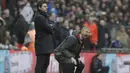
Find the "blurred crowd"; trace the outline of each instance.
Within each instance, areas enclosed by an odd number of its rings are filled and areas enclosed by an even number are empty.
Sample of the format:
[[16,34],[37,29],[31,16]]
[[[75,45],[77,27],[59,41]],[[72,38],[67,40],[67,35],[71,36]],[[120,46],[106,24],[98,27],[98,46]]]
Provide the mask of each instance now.
[[[130,40],[130,10],[129,5],[130,7],[130,1],[128,0],[46,0],[48,4],[48,16],[52,25],[54,29],[54,36],[53,34],[55,46],[56,48],[67,36],[72,35],[73,35],[73,31],[80,31],[80,29],[84,26],[89,27],[92,34],[92,37],[89,38],[83,41],[85,50],[91,50],[105,48],[119,48],[128,49],[130,46],[129,44]],[[26,42],[29,41],[29,38],[25,37],[28,31],[34,29],[34,22],[33,22],[37,13],[36,7],[37,3],[38,0],[13,0],[15,1],[15,5],[11,3],[6,4],[6,8],[1,7],[0,10],[1,15],[0,20],[0,43],[2,44],[11,45],[9,44],[16,46],[16,45],[20,46]]]

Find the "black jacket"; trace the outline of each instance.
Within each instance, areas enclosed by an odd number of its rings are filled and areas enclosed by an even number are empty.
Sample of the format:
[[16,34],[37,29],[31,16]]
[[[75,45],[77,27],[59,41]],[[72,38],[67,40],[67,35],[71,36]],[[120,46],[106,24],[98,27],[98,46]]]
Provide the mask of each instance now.
[[39,12],[37,16],[35,18],[35,27],[36,33],[35,37],[36,35],[35,42],[35,47],[36,55],[47,54],[49,54],[53,52],[53,39],[52,38],[53,30],[50,24],[49,25],[49,20],[46,13],[40,12]]
[[61,42],[67,37],[70,35],[69,31],[70,30],[62,26],[60,29],[60,42]]
[[[108,29],[104,26],[104,27],[99,24],[98,27],[98,42],[97,49],[100,50],[100,49],[105,47],[110,47],[111,41],[110,33]],[[105,34],[108,34],[108,39],[105,39]],[[107,46],[105,45],[105,41],[108,41],[108,45]]]
[[20,15],[16,22],[12,27],[13,31],[16,36],[18,40],[16,41],[20,44],[23,44],[24,42],[24,40],[25,36],[29,29],[29,24],[27,23],[22,15]]
[[108,73],[109,69],[110,68],[106,66],[105,68],[102,64],[102,61],[100,60],[95,56],[92,60],[91,67],[90,69],[91,73]]
[[76,59],[80,58],[79,57],[79,55],[81,51],[82,44],[78,38],[77,36],[73,35],[68,37],[55,49],[55,51],[54,52],[56,60],[61,63],[70,63],[71,61],[71,57],[75,58]]

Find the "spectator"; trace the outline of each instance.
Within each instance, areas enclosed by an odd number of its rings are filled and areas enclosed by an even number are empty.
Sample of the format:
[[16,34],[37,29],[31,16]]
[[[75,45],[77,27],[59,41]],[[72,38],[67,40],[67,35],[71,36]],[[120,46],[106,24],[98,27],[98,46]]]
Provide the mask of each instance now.
[[[20,49],[23,45],[25,36],[29,29],[29,25],[28,24],[22,15],[21,14],[17,17],[19,18],[17,19],[15,24],[13,25],[13,29],[14,33],[16,36],[18,40],[17,39],[18,46]],[[20,7],[19,12],[21,9]]]
[[[87,48],[92,49],[96,48],[98,41],[98,28],[95,22],[94,23],[95,18],[93,17],[89,17],[89,18],[88,22],[84,24],[84,26],[89,27],[90,31],[91,31],[92,35],[89,39],[88,41],[91,41],[89,43],[91,44],[87,46],[90,46]],[[86,45],[88,44],[87,42]]]
[[35,41],[35,37],[36,31],[35,33],[34,23],[30,24],[29,30],[25,36],[24,43],[21,49],[21,50],[28,51],[26,50],[31,51],[35,51],[35,46],[34,45]]
[[5,38],[6,34],[3,32],[6,32],[6,29],[4,24],[4,20],[0,17],[0,42],[1,44],[5,44],[6,39]]
[[59,29],[61,30],[60,35],[61,42],[67,37],[70,35],[69,30],[69,21],[67,20],[65,20],[61,28]]
[[111,40],[114,40],[116,38],[116,34],[118,30],[118,26],[119,27],[117,23],[115,22],[113,18],[112,17],[108,23],[107,23],[106,27],[110,32]]
[[79,25],[76,25],[75,28],[75,29],[78,33],[81,29]]
[[109,47],[110,45],[110,36],[107,28],[106,27],[106,22],[104,20],[100,20],[100,22],[98,26],[98,49],[104,48],[105,47]]
[[11,39],[10,32],[7,30],[5,21],[3,21],[5,20],[0,17],[0,31],[1,29],[0,34],[0,43],[6,45],[11,45]]
[[112,46],[110,47],[115,48],[122,48],[122,45],[119,37],[118,36],[115,38],[117,39],[112,42]]
[[55,5],[53,0],[49,2],[51,3],[48,4],[48,9],[50,13],[54,13],[57,17],[58,13],[58,12],[56,8],[56,5]]
[[108,33],[105,33],[105,41],[104,46],[105,48],[109,48],[111,44],[111,40],[110,37]]
[[56,46],[58,46],[61,42],[61,38],[60,40],[61,36],[60,38],[61,30],[60,29],[62,26],[64,18],[62,17],[57,17],[57,23],[55,25],[55,29],[54,33],[56,38]]
[[53,29],[53,39],[54,47],[55,49],[58,45],[58,43],[56,41],[57,28],[56,24],[57,26],[56,15],[55,13],[52,13],[49,18],[50,20],[50,22],[49,22]]
[[10,13],[9,9],[4,9],[3,14],[2,12],[2,17],[5,21],[7,25],[6,25],[9,32],[10,30],[11,36],[13,32],[12,29],[12,28],[14,20],[14,19],[10,14]]
[[119,40],[121,43],[123,48],[128,48],[128,35],[125,30],[125,28],[122,24],[120,27],[120,30],[117,32],[116,37],[117,35],[120,39]]
[[57,14],[53,13],[49,16],[51,17],[49,18],[51,22],[56,23],[57,22],[56,19],[56,15]]
[[90,66],[91,71],[90,69],[91,72],[92,73],[108,73],[109,71],[109,67],[107,66],[103,66],[102,62],[104,57],[104,54],[98,54],[94,56],[92,60],[91,67]]

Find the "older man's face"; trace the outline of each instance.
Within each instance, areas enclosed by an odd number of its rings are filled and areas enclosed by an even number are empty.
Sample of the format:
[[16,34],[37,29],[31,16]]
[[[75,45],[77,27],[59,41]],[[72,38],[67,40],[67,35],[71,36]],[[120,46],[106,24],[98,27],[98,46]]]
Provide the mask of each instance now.
[[87,28],[82,28],[81,30],[81,34],[83,39],[87,39],[88,37],[92,35],[89,29]]
[[10,16],[10,12],[9,9],[7,9],[3,11],[4,14],[2,16],[4,19],[9,17]]

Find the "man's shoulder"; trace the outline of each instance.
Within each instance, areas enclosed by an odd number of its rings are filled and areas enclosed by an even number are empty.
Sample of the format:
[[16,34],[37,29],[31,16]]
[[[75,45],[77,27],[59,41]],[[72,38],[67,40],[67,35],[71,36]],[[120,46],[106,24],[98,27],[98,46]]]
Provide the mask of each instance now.
[[73,40],[77,40],[77,37],[75,35],[71,35],[66,38]]
[[75,35],[72,35],[68,36],[68,38],[76,38],[76,36]]

